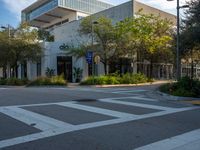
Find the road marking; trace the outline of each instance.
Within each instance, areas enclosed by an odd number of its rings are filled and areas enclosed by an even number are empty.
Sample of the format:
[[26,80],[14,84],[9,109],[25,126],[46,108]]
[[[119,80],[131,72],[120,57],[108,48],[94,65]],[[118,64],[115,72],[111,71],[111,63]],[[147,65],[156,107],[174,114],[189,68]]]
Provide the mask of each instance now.
[[[172,150],[176,149],[183,150],[185,146],[189,144],[194,143],[198,144],[197,147],[198,145],[198,150],[200,149],[200,144],[196,143],[196,142],[200,140],[200,129],[199,129],[189,132],[173,137],[163,140],[157,142],[144,146],[143,146],[139,148],[134,149],[137,150]],[[192,150],[192,146],[193,148],[192,144],[190,148]]]
[[132,99],[140,100],[151,101],[157,101],[159,100],[149,98],[139,97],[133,97]]
[[6,115],[18,120],[25,123],[29,125],[34,124],[36,125],[34,127],[42,131],[48,130],[56,128],[60,128],[65,127],[70,128],[74,126],[71,124],[66,123],[49,117],[41,115],[40,114],[25,110],[20,108],[14,107],[8,107],[0,109],[0,112],[5,114]]
[[52,88],[55,89],[60,89],[64,90],[68,89],[66,90],[77,91],[75,90],[83,91],[98,92],[107,93],[120,94],[133,95],[137,95],[137,93],[144,92],[148,91],[146,90],[134,90],[134,89],[132,90],[123,88],[121,89],[113,89],[105,88],[101,89],[97,88],[99,89],[91,88],[69,88],[71,89],[67,88],[69,89],[65,88]]
[[111,92],[114,93],[118,93],[116,94],[121,93],[129,93],[142,92],[146,92],[148,90],[136,90],[132,89],[134,90],[122,90]]
[[95,107],[88,106],[72,103],[74,102],[70,103],[68,102],[65,102],[57,104],[58,105],[68,107],[82,110],[91,112],[105,115],[110,116],[121,118],[136,117],[138,117],[138,115],[135,115],[127,113],[116,111],[106,109]]
[[118,101],[111,99],[100,99],[100,101],[105,102],[119,104],[131,106],[141,107],[146,108],[153,109],[162,110],[171,111],[169,110],[173,110],[176,108],[167,107],[152,105],[148,104],[144,104],[131,102],[119,101],[118,99]]
[[[22,107],[37,106],[42,106],[55,105],[59,103],[62,103],[62,101],[60,102],[58,102],[54,103],[56,102],[52,103],[40,103],[32,104],[18,105],[13,106],[15,107]],[[137,98],[137,99],[141,97],[136,96],[138,97],[134,97],[132,96],[130,97],[124,97],[110,98],[104,98],[107,99],[114,99],[112,100],[117,99],[115,100],[122,99],[127,99],[125,98],[129,99],[133,99]],[[0,106],[0,109],[6,107],[11,107],[9,106]],[[69,103],[71,103],[70,100]]]
[[135,96],[130,99],[140,100],[151,101],[155,101],[153,102],[157,101],[158,101],[158,100],[150,98],[146,98],[141,96]]
[[[31,106],[48,106],[48,105],[56,105],[57,103],[40,103],[40,104],[26,104],[26,105],[15,105],[15,106],[0,106],[0,111],[1,109],[6,107],[6,108],[9,108],[9,107],[31,107]],[[59,102],[58,102],[59,103]]]
[[54,130],[49,130],[34,134],[24,136],[6,140],[0,141],[0,148],[4,148],[9,146],[13,146],[17,144],[20,144],[37,140],[62,134],[71,132],[76,131],[87,129],[104,126],[111,125],[128,122],[137,120],[144,119],[152,117],[157,117],[175,113],[190,110],[198,108],[196,107],[189,107],[191,108],[186,108],[176,109],[169,111],[163,111],[149,114],[141,115],[137,117],[127,118],[121,118],[109,120],[96,122],[92,123],[88,123],[79,125],[75,125],[70,128],[67,125],[65,128],[65,126],[53,129]]
[[145,98],[144,95],[134,95],[136,96],[124,97],[110,98],[103,98],[106,99],[118,100],[121,99],[129,99],[142,100],[148,101],[152,101],[156,102],[154,101],[158,102],[158,100],[150,98]]

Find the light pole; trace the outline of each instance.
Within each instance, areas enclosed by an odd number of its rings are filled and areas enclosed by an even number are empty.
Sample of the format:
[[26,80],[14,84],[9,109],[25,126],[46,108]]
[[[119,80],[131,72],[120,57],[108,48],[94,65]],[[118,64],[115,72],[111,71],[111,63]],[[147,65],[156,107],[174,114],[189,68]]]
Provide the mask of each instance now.
[[[97,25],[99,23],[96,21],[92,21],[92,50],[94,47],[94,25]],[[96,75],[96,66],[94,62],[94,58],[93,56],[92,67],[92,75]]]
[[10,33],[11,27],[8,23],[7,27],[3,26],[1,26],[1,28],[6,30],[7,28],[8,30],[8,35],[9,39],[11,35]]
[[[177,41],[176,50],[176,78],[177,80],[181,78],[181,66],[180,51],[180,9],[183,8],[187,8],[190,6],[186,5],[180,6],[180,4],[179,0],[177,0],[177,39],[176,43]],[[166,0],[169,1],[175,1],[173,0]]]

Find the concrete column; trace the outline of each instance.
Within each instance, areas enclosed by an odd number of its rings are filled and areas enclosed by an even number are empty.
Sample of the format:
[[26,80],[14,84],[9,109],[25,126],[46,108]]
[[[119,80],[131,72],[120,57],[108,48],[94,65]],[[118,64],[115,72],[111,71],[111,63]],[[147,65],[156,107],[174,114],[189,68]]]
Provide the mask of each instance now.
[[162,78],[164,78],[164,69],[165,69],[163,64],[162,67]]
[[4,77],[3,76],[3,68],[0,68],[0,78]]
[[137,73],[137,64],[136,61],[133,65],[133,73]]
[[28,80],[31,80],[32,79],[31,72],[31,65],[29,61],[27,61],[27,76]]
[[158,65],[157,69],[158,67],[158,73],[157,71],[158,75],[158,79],[160,79],[160,65]]
[[10,65],[7,65],[7,78],[10,78],[11,77],[10,72],[11,74],[10,69]]
[[22,79],[21,72],[21,64],[18,64],[18,78],[21,79]]
[[166,65],[166,76],[167,74],[166,78],[169,79],[169,67],[170,66]]

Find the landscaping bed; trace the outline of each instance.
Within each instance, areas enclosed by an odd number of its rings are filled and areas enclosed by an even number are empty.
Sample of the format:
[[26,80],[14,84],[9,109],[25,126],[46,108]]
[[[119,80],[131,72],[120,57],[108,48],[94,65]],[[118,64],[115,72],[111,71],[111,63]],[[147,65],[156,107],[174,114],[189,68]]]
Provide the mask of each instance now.
[[129,84],[138,84],[142,83],[153,82],[152,78],[151,80],[144,75],[140,73],[136,74],[132,74],[128,73],[121,76],[119,75],[114,75],[110,74],[112,75],[93,76],[89,77],[85,80],[80,83],[80,85],[112,85]]
[[32,81],[27,85],[28,87],[33,86],[65,86],[67,85],[67,81],[62,77],[64,76],[54,76],[50,77],[40,77],[33,81]]
[[184,77],[179,80],[179,81],[175,83],[171,83],[163,85],[160,87],[160,91],[174,96],[189,97],[191,97],[200,98],[200,81],[196,79],[191,79],[188,77]]
[[28,84],[29,81],[27,79],[23,79],[11,78],[5,79],[1,78],[0,81],[0,85],[15,86],[22,86]]
[[7,86],[26,86],[24,85],[29,86],[65,86],[67,85],[67,81],[62,77],[64,76],[54,76],[50,77],[40,77],[32,81],[30,81],[27,79],[20,79],[14,78],[2,79],[1,77],[0,81],[0,85]]

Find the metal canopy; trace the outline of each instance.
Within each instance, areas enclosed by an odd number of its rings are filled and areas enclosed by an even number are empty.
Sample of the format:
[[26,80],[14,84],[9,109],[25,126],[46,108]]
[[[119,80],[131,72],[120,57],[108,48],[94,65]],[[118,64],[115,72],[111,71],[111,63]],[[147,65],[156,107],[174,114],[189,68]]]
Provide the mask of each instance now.
[[69,9],[58,7],[54,9],[41,15],[37,17],[31,21],[30,22],[31,25],[36,27],[43,28],[48,28],[49,26],[53,26],[53,25],[63,21],[69,20],[68,17],[71,14],[75,13],[75,11]]

